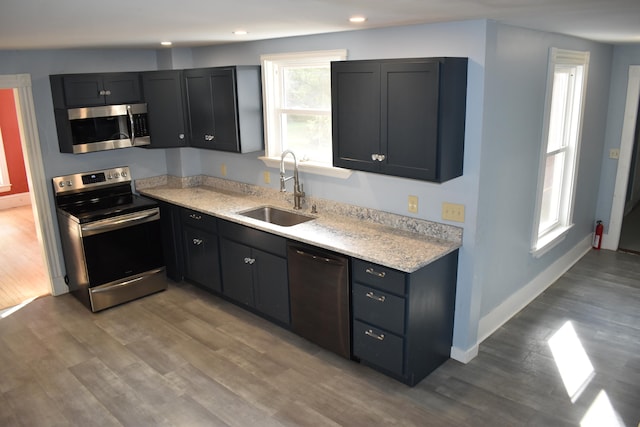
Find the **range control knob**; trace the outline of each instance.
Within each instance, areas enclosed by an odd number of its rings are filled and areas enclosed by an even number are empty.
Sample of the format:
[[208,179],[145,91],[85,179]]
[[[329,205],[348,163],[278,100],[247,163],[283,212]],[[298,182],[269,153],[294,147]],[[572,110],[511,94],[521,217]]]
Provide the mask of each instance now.
[[68,186],[72,186],[73,184],[73,182],[71,181],[67,181],[66,185]]
[[127,172],[125,171],[124,170],[121,174],[122,177],[126,177],[127,176]]
[[64,181],[60,181],[58,185],[60,186],[58,187],[62,187],[61,188],[65,186],[65,182]]
[[115,172],[114,174],[114,178],[117,178],[115,179],[119,178],[120,175],[119,172]]

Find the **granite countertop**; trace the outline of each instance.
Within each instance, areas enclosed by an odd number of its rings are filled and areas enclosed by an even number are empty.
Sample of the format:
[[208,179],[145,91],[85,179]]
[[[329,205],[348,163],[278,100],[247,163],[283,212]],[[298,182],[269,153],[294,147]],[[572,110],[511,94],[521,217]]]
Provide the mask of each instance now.
[[[314,220],[288,227],[279,226],[244,216],[238,213],[258,207],[268,205],[292,211],[291,194],[209,177],[182,178],[170,177],[159,177],[136,181],[136,189],[140,194],[274,234],[409,273],[413,272],[460,247],[462,240],[462,230],[457,227],[351,206],[309,197],[300,213],[313,216]],[[318,213],[310,213],[311,204],[316,204]]]

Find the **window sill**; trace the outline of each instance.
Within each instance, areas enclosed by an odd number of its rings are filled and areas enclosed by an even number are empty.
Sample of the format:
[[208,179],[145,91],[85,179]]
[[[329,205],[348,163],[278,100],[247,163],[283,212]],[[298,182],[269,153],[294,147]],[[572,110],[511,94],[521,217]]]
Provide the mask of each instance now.
[[[343,179],[350,177],[353,171],[348,169],[338,168],[319,163],[307,161],[302,162],[298,162],[298,170],[302,172],[331,177]],[[278,158],[262,156],[258,158],[269,167],[278,168],[279,170],[281,160],[278,156]],[[293,161],[289,158],[285,158],[285,164],[291,168],[293,165]]]
[[571,225],[560,227],[550,232],[544,236],[538,239],[531,251],[534,258],[539,258],[541,257],[565,239],[569,231],[573,227],[573,223]]
[[0,184],[0,193],[4,192],[8,192],[11,191],[11,184]]

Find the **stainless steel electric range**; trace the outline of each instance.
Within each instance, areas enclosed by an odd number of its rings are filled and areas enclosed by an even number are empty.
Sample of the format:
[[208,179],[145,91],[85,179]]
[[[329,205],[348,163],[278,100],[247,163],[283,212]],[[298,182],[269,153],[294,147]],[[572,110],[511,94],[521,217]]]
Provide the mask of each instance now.
[[94,312],[101,310],[166,289],[165,271],[162,249],[159,206],[155,201],[137,195],[132,192],[131,172],[127,166],[56,177],[52,179],[66,271],[65,278],[71,293]]

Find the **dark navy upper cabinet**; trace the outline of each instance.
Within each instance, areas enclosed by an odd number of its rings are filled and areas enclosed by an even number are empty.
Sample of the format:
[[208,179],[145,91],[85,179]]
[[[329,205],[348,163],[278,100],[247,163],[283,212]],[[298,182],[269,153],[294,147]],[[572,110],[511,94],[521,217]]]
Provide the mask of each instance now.
[[466,101],[467,58],[430,58],[348,61],[332,62],[331,73],[332,95],[333,156],[334,166],[423,180],[442,182],[462,175],[464,146]]
[[50,80],[55,108],[69,108],[138,103],[143,102],[143,98],[140,81],[140,72],[125,72],[123,73],[101,73],[56,75],[50,76]]
[[183,147],[188,146],[187,130],[185,124],[186,120],[183,93],[183,72],[179,70],[164,70],[162,71],[151,71],[142,73],[142,82],[149,118],[148,122],[151,144],[146,148],[160,148]]
[[190,143],[192,147],[243,153],[264,149],[260,66],[231,66],[184,70],[185,93]]

